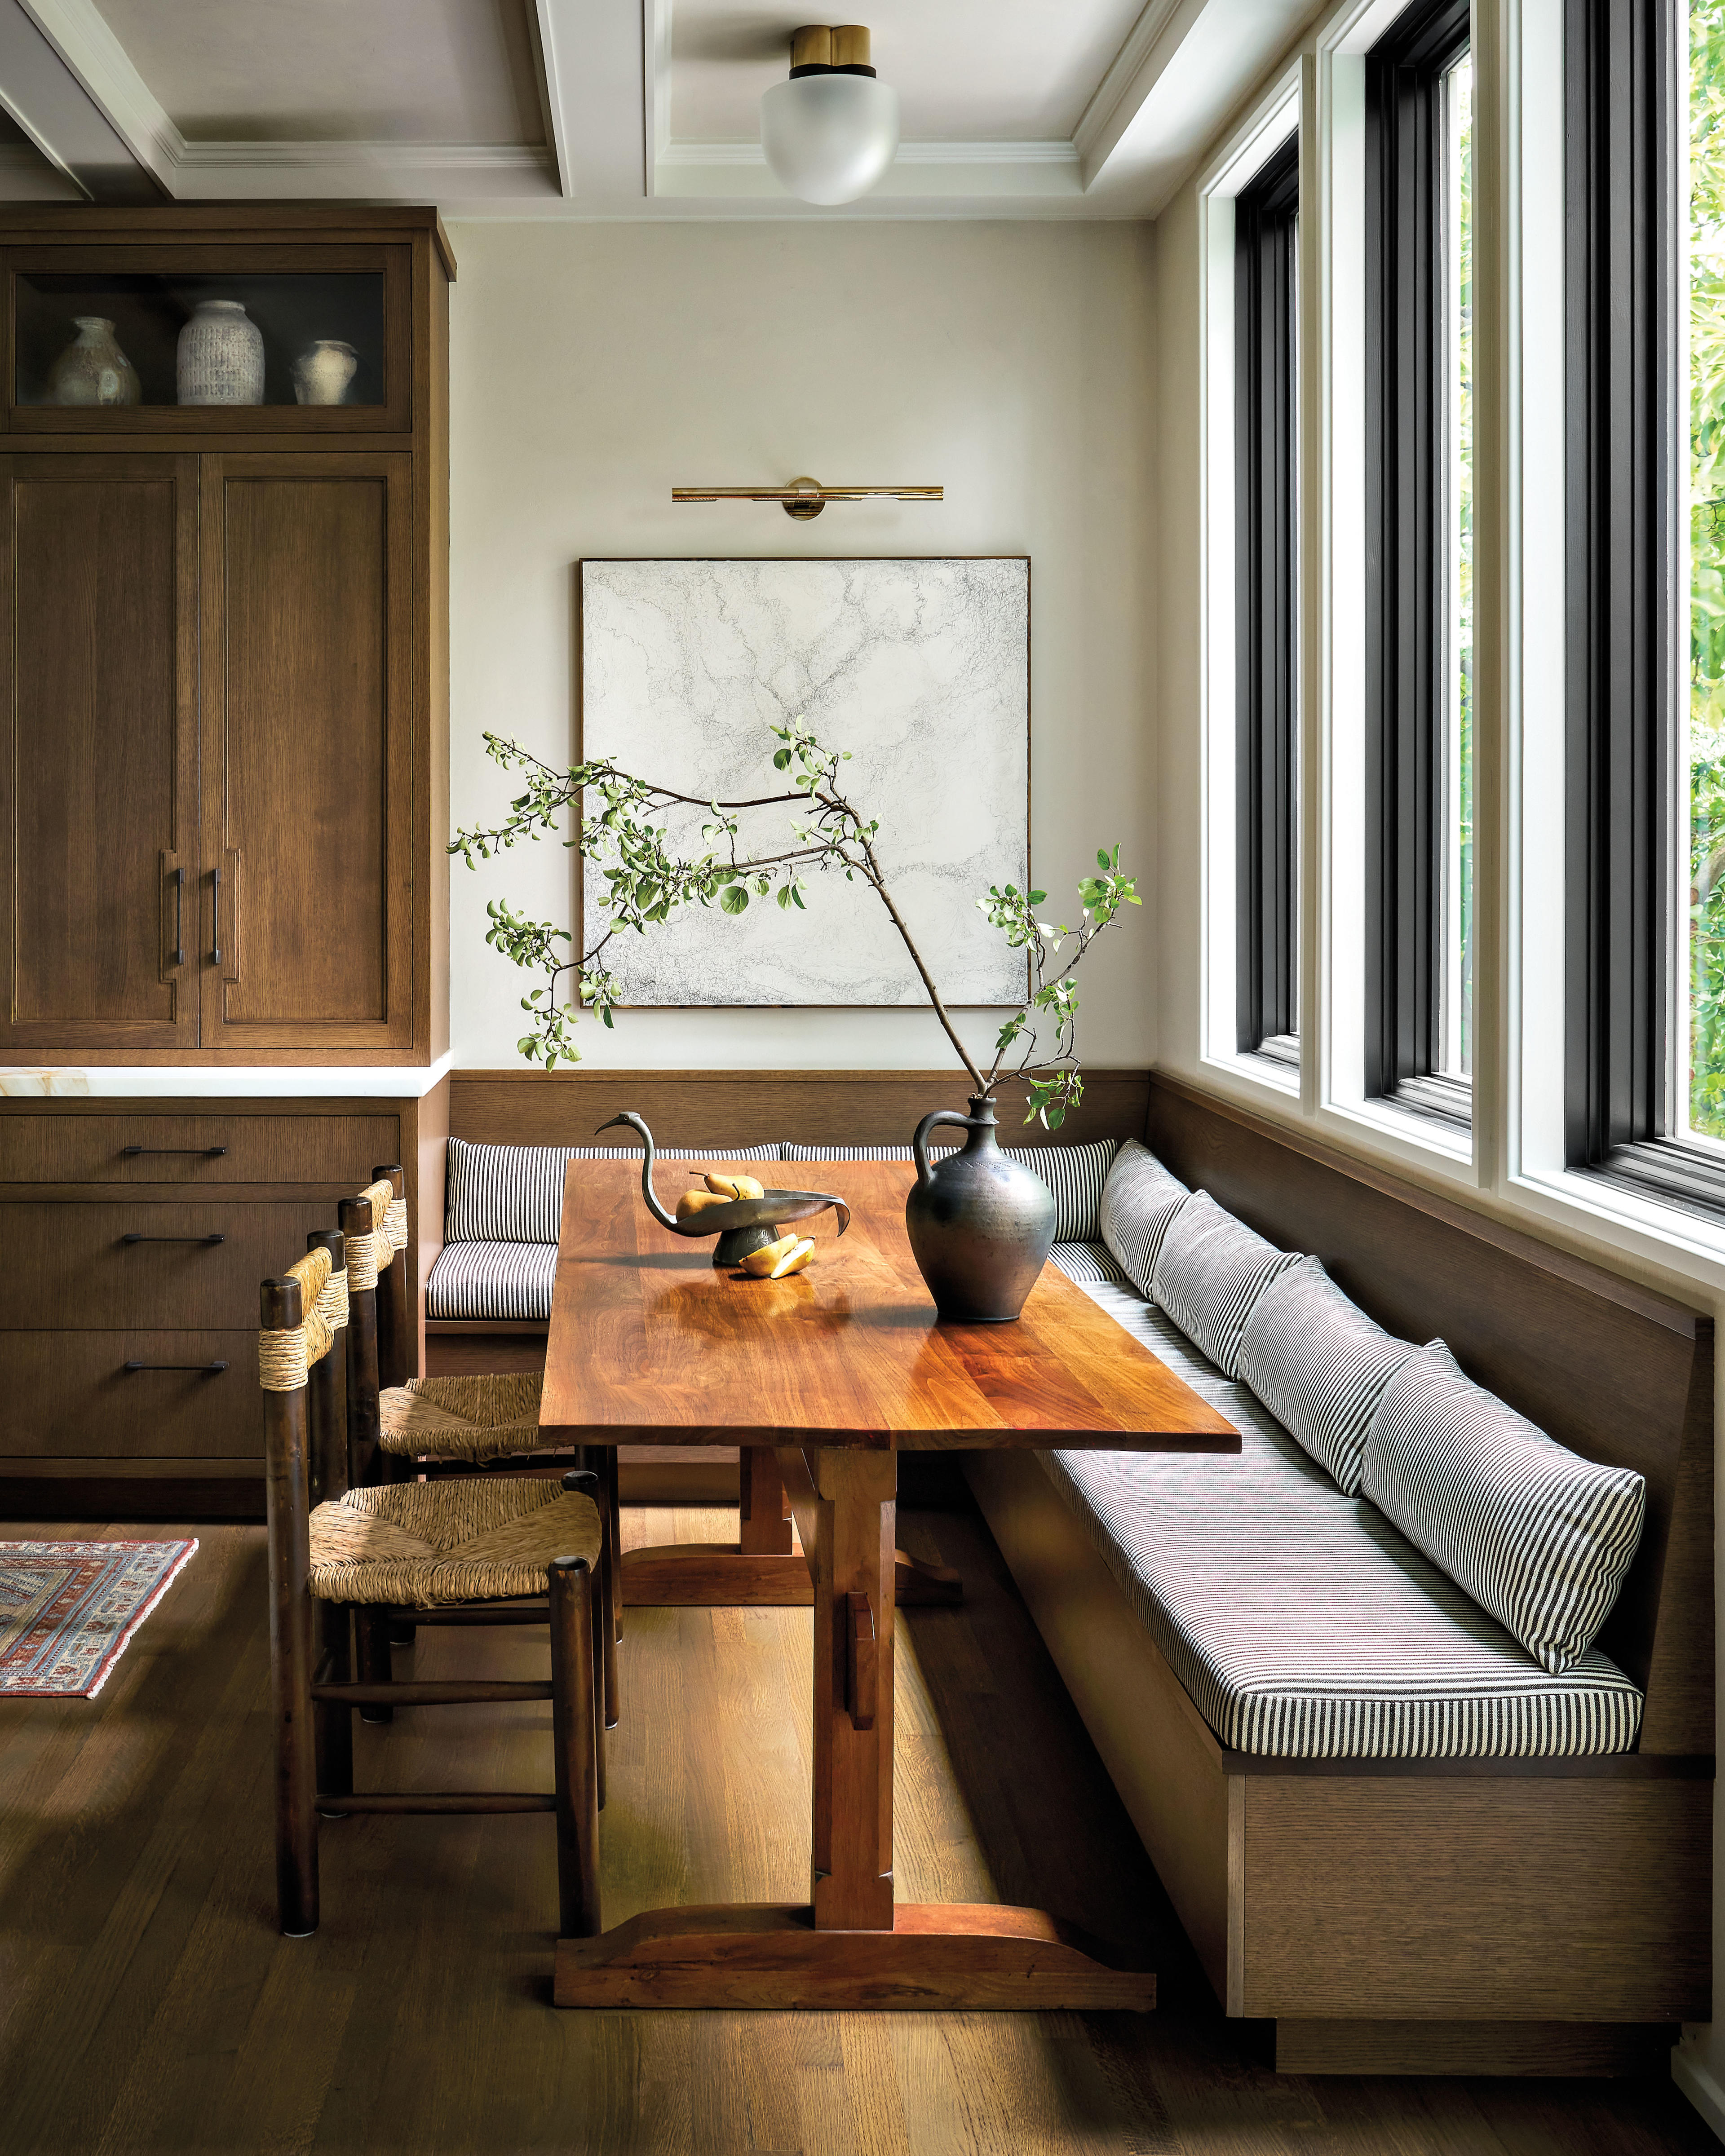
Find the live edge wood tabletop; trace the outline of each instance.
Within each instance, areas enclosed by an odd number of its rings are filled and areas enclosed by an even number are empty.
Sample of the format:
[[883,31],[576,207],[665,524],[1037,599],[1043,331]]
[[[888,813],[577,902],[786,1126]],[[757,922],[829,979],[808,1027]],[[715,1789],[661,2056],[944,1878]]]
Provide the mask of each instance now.
[[[774,1284],[713,1266],[711,1241],[675,1239],[647,1214],[633,1163],[577,1159],[567,1167],[541,1419],[547,1437],[562,1444],[737,1444],[749,1460],[771,1459],[799,1531],[806,1572],[814,1625],[812,1886],[808,1905],[729,1905],[649,1911],[593,1939],[559,1941],[554,1995],[561,2006],[1145,2010],[1155,2005],[1155,1979],[1044,1912],[988,1905],[895,1905],[892,1895],[893,1630],[903,1574],[894,1562],[897,1451],[1018,1446],[1239,1453],[1238,1432],[1075,1285],[1048,1265],[1014,1324],[957,1325],[938,1320],[911,1255],[902,1217],[914,1170],[895,1163],[798,1163],[798,1184],[844,1198],[852,1218],[842,1240],[831,1213],[809,1224],[819,1249],[809,1270]],[[727,1593],[708,1578],[677,1599],[789,1599]]]

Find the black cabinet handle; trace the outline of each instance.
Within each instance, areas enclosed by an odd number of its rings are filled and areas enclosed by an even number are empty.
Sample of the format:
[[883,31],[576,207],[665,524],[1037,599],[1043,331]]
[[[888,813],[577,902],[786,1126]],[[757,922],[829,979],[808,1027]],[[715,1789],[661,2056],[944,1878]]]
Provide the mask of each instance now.
[[206,1376],[213,1376],[225,1372],[230,1367],[226,1360],[216,1360],[206,1364],[168,1364],[150,1363],[137,1360],[129,1360],[122,1367],[126,1374],[134,1374],[146,1371],[190,1372]]
[[187,872],[182,866],[175,870],[176,920],[176,947],[173,961],[176,966],[183,966],[186,962],[183,932],[183,896]]
[[146,1147],[136,1144],[129,1144],[121,1149],[121,1158],[135,1158],[145,1155],[161,1156],[195,1155],[208,1158],[224,1157],[228,1150],[225,1146],[157,1147]]
[[174,1236],[171,1235],[151,1235],[133,1231],[122,1234],[121,1243],[127,1245],[141,1243],[191,1244],[207,1246],[221,1245],[225,1240],[225,1233],[219,1232],[202,1235]]
[[219,867],[212,870],[213,906],[212,911],[212,940],[211,963],[218,965],[222,957],[219,942]]

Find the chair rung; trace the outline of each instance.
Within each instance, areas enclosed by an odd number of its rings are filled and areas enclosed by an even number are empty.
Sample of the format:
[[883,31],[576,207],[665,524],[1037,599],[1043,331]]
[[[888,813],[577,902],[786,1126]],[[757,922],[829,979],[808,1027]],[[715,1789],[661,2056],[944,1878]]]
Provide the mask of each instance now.
[[364,1814],[422,1815],[536,1813],[553,1811],[557,1800],[554,1794],[488,1792],[367,1792],[362,1794],[318,1794],[315,1809],[325,1816]]
[[430,1625],[542,1625],[548,1622],[548,1604],[543,1599],[531,1602],[503,1602],[495,1604],[454,1604],[431,1609],[389,1608],[382,1613],[391,1621],[409,1622],[419,1626]]
[[550,1681],[412,1681],[402,1682],[350,1682],[313,1684],[311,1692],[314,1700],[357,1707],[373,1705],[403,1706],[506,1702],[517,1701],[545,1701],[553,1697]]

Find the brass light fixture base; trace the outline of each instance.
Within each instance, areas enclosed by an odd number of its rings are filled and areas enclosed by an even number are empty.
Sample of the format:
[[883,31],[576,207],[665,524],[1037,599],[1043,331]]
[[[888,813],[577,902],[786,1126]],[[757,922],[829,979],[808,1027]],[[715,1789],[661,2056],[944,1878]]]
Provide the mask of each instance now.
[[782,504],[785,514],[795,521],[806,521],[819,516],[826,505],[818,480],[806,475],[798,475],[788,483],[790,487],[809,495],[814,498],[801,501],[784,500]]

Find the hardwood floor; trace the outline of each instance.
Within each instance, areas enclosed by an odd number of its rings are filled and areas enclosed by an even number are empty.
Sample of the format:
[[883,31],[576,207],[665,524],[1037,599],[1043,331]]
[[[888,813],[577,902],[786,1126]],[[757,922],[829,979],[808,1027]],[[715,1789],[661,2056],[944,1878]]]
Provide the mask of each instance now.
[[[1589,2156],[1717,2150],[1715,2141],[1668,2082],[1281,2080],[1260,2066],[1253,2030],[1223,2022],[981,1522],[972,1514],[901,1512],[901,1544],[964,1573],[966,1607],[906,1612],[900,1631],[897,1892],[902,1900],[995,1898],[1045,1904],[1106,1935],[1149,1940],[1165,2003],[1155,2016],[574,2015],[547,2005],[556,1896],[550,1820],[542,1817],[349,1820],[323,1832],[323,1929],[314,1941],[283,1942],[273,1928],[262,1531],[203,1528],[200,1550],[94,1702],[0,1703],[0,2152],[557,2152],[606,2156],[1271,2156],[1291,2148],[1361,2156]],[[628,1612],[603,1852],[607,1920],[673,1900],[802,1899],[806,1893],[809,1615],[806,1610],[642,1609]],[[544,1707],[424,1710],[355,1733],[361,1784],[549,1786]],[[422,1632],[418,1673],[539,1674],[543,1634]],[[625,1513],[625,1542],[725,1539],[734,1513]],[[9,1540],[57,1531],[7,1525]]]

